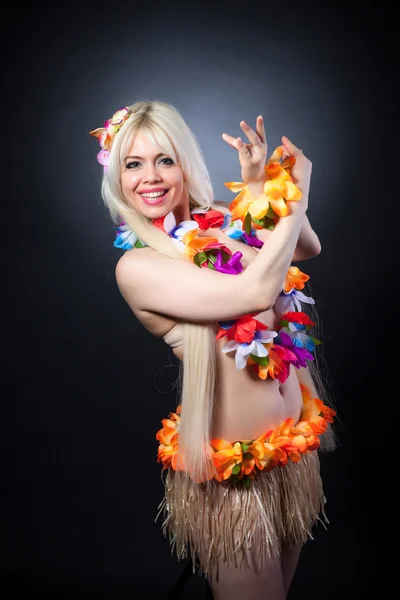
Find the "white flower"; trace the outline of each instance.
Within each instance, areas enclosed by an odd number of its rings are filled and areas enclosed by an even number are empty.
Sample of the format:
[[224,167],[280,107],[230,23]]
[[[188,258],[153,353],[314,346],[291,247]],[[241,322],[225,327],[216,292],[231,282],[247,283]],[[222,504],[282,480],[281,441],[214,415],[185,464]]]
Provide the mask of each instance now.
[[129,226],[125,224],[118,226],[116,239],[114,241],[114,246],[121,249],[126,250],[132,249],[136,243],[139,238],[129,227]]
[[300,311],[302,310],[301,303],[302,302],[310,304],[316,304],[313,298],[304,295],[301,291],[295,289],[288,293],[282,291],[275,304],[276,311],[283,313],[296,310]]
[[236,351],[235,358],[236,368],[241,369],[245,367],[250,354],[260,357],[264,357],[268,355],[268,351],[265,347],[264,344],[271,342],[273,338],[277,336],[277,332],[268,330],[255,332],[255,338],[249,343],[241,343],[234,340],[227,342],[222,348],[222,352],[226,353]]

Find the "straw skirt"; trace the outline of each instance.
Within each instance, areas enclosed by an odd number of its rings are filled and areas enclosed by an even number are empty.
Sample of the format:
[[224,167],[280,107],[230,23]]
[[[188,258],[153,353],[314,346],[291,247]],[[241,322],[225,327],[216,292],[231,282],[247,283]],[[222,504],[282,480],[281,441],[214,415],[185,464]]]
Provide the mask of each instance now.
[[163,519],[162,528],[164,535],[169,538],[172,553],[176,553],[178,560],[191,556],[193,563],[193,573],[197,567],[200,575],[218,578],[218,565],[221,561],[240,570],[244,560],[257,573],[261,572],[265,558],[279,556],[283,545],[304,542],[311,537],[312,526],[319,520],[327,521],[324,510],[325,499],[320,474],[318,453],[314,451],[303,456],[298,463],[290,462],[285,466],[275,468],[268,472],[258,470],[249,487],[213,481],[206,483],[195,483],[181,472],[168,469],[165,481],[165,495],[160,504],[156,522],[162,514]]

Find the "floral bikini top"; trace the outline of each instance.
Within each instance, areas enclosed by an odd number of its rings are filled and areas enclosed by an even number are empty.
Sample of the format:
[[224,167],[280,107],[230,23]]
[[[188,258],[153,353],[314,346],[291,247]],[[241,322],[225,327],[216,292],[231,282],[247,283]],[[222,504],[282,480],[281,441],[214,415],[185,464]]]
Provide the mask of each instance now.
[[[239,193],[230,206],[230,213],[226,214],[216,210],[196,208],[191,210],[192,220],[184,221],[177,225],[172,211],[163,218],[153,219],[153,225],[168,234],[176,245],[199,267],[213,269],[226,274],[236,275],[242,272],[241,252],[232,253],[228,247],[213,237],[199,237],[200,231],[218,227],[228,236],[257,248],[263,247],[263,242],[256,237],[257,228],[273,230],[278,219],[289,214],[288,202],[297,201],[301,198],[301,191],[291,182],[290,169],[294,162],[293,156],[281,162],[283,149],[278,146],[265,167],[267,179],[264,192],[258,199],[254,199],[246,184],[239,182],[224,183],[231,191]],[[301,303],[315,304],[314,300],[302,292],[309,277],[294,265],[288,269],[283,288],[274,307],[282,315],[275,332],[249,314],[234,320],[218,322],[219,328],[216,338],[226,337],[226,342],[222,349],[223,353],[235,353],[235,363],[238,370],[247,367],[254,368],[261,379],[272,378],[284,383],[289,375],[291,365],[298,369],[307,366],[307,361],[314,361],[314,348],[322,342],[309,333],[315,323],[301,309]],[[146,246],[123,221],[118,227],[114,246],[122,249],[141,248]]]

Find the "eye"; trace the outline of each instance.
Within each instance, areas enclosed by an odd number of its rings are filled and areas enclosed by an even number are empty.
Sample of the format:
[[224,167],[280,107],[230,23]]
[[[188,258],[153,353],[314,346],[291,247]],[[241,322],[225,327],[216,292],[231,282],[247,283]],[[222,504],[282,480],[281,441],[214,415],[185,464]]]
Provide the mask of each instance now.
[[141,164],[137,161],[131,161],[126,164],[126,169],[130,169],[135,168]]
[[174,162],[171,158],[167,157],[160,159],[160,162],[168,165],[174,164]]

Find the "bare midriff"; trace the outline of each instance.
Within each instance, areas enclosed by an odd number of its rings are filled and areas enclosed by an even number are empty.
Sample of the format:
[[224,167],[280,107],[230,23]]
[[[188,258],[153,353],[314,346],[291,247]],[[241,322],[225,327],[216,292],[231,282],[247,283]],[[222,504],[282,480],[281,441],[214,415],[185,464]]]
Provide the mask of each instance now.
[[[248,367],[237,369],[233,352],[224,354],[221,349],[227,341],[226,336],[216,341],[217,375],[219,384],[217,389],[213,420],[212,437],[224,439],[230,441],[254,439],[263,433],[280,425],[286,418],[291,417],[296,423],[301,416],[302,398],[299,382],[295,368],[291,366],[290,375],[282,385],[278,380],[268,377],[265,381],[259,378],[255,369]],[[273,308],[259,314],[255,318],[266,325],[275,332],[281,315]],[[183,345],[172,349],[175,355],[182,361],[184,352]]]
[[[299,382],[294,367],[291,367],[290,375],[284,384],[275,379],[268,377],[265,381],[259,378],[255,369],[248,366],[242,369],[237,369],[235,364],[234,353],[224,354],[221,348],[227,342],[226,337],[217,341],[217,366],[220,385],[216,396],[215,415],[213,421],[212,437],[220,438],[230,441],[254,439],[263,433],[280,425],[286,418],[292,417],[296,423],[301,416],[302,398]],[[280,315],[273,308],[254,317],[265,324],[272,330],[276,330]]]
[[[286,418],[291,417],[296,423],[301,417],[302,399],[300,386],[295,367],[291,366],[289,375],[284,384],[269,377],[265,380],[260,379],[255,369],[249,366],[238,370],[235,363],[235,352],[223,354],[222,349],[228,338],[224,337],[216,341],[217,376],[218,382],[213,418],[212,437],[232,441],[253,439],[281,424]],[[209,229],[202,235],[210,235],[221,238],[233,252],[239,249],[244,253],[242,261],[244,268],[254,259],[257,253],[255,249],[233,240],[215,229]],[[177,322],[159,316],[150,318],[152,332],[160,336],[171,330]],[[273,308],[258,314],[255,318],[265,324],[271,330],[276,331],[281,314]],[[183,360],[184,346],[170,348],[178,359]]]

